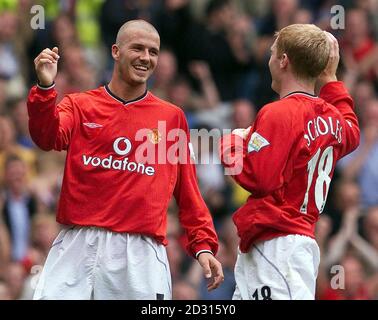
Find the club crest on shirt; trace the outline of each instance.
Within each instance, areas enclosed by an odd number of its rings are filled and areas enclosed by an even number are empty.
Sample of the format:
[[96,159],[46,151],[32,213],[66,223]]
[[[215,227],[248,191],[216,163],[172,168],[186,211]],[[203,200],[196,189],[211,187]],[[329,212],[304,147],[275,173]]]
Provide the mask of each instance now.
[[258,133],[257,132],[253,132],[253,133],[248,144],[248,153],[255,151],[256,152],[260,151],[263,147],[268,146],[270,143],[263,137]]
[[161,133],[155,128],[156,129],[151,129],[149,133],[148,134],[148,138],[150,142],[154,144],[158,144],[161,141],[162,137]]

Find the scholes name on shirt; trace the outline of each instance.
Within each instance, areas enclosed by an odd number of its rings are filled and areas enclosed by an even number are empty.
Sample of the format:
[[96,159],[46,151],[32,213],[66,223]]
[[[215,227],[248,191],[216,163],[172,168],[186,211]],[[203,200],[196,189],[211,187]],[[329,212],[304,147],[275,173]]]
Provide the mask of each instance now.
[[331,117],[324,118],[320,116],[307,122],[307,128],[304,138],[307,142],[307,146],[310,146],[312,142],[316,140],[318,137],[330,134],[340,143],[342,142],[342,127],[340,121],[337,119],[335,120]]

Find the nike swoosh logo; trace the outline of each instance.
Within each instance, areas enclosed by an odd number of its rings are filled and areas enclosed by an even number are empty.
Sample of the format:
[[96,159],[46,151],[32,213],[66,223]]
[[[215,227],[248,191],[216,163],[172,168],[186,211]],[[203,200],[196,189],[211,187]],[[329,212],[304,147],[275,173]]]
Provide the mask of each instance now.
[[99,128],[103,127],[103,125],[95,123],[84,123],[82,124],[88,127],[93,129],[95,128]]

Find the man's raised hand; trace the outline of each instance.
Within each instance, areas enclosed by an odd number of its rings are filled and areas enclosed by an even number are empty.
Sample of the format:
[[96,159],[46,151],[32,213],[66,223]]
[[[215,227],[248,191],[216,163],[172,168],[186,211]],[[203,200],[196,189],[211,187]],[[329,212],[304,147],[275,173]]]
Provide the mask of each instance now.
[[49,86],[53,84],[57,74],[57,63],[59,59],[58,48],[54,47],[51,51],[49,48],[44,49],[34,60],[35,68],[38,80],[40,85],[45,86]]
[[340,57],[339,52],[339,47],[337,39],[330,33],[325,31],[324,31],[330,46],[330,51],[328,63],[326,67],[320,75],[317,80],[316,87],[316,91],[319,91],[322,86],[329,82],[333,81],[337,81],[337,77],[336,75],[337,69],[339,62]]

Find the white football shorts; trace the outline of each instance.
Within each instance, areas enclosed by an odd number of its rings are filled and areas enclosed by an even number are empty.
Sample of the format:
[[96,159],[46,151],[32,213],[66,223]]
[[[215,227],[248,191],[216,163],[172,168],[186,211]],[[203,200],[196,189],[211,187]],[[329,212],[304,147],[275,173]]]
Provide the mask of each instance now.
[[315,240],[309,237],[300,235],[288,235],[259,243],[252,246],[249,252],[244,254],[239,251],[235,268],[235,272],[236,288],[233,297],[234,300],[313,300],[315,296],[316,281],[320,259],[320,253],[319,248]]
[[34,295],[34,299],[47,299],[62,300],[66,299],[85,300],[93,299],[106,300],[120,299],[127,300],[172,300],[171,278],[169,266],[165,247],[151,238],[137,234],[117,233],[94,227],[73,227],[63,229],[53,243],[42,271]]

